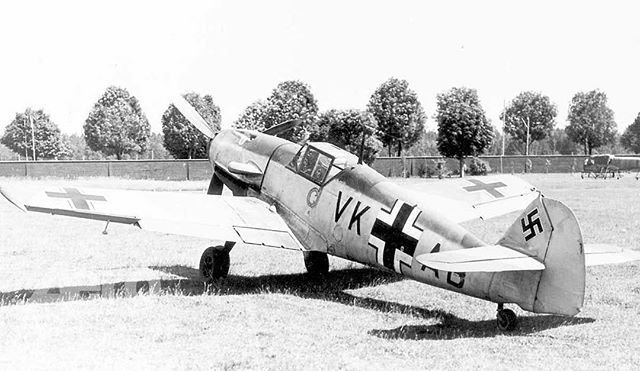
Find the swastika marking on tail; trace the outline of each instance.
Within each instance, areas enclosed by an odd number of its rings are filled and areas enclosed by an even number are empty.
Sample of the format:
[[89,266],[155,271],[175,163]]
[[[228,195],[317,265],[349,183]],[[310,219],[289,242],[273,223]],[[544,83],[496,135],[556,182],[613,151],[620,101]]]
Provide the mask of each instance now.
[[543,233],[543,227],[539,217],[538,216],[538,210],[537,208],[529,212],[526,216],[527,221],[525,225],[525,218],[521,218],[521,222],[523,233],[525,236],[525,241],[528,241],[533,238],[539,233]]
[[475,179],[466,179],[475,185],[462,188],[468,192],[485,191],[494,197],[499,198],[504,197],[504,195],[495,189],[508,186],[502,182],[486,183],[479,180]]

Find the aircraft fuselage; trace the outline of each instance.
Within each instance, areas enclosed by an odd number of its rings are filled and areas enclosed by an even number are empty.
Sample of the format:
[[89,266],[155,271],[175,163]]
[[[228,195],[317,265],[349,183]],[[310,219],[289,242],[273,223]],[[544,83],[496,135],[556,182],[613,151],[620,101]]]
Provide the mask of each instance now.
[[[253,132],[227,130],[218,134],[210,148],[210,160],[226,185],[231,177],[235,193],[256,197],[276,207],[277,211],[287,223],[300,243],[308,250],[322,252],[368,265],[394,271],[418,281],[489,300],[500,302],[519,299],[492,289],[492,273],[462,273],[438,271],[422,265],[413,257],[421,254],[487,245],[457,224],[438,215],[438,211],[419,204],[413,195],[365,165],[359,165],[353,155],[326,143],[313,143],[304,147],[275,137]],[[261,175],[234,174],[232,170],[237,162],[251,163],[261,170]],[[244,188],[236,190],[241,183]],[[334,166],[344,160],[341,166]]]

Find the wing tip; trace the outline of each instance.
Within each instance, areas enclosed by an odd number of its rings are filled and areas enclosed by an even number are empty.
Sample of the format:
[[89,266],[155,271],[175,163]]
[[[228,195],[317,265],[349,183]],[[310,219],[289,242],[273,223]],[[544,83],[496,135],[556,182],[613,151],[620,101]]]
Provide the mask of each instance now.
[[0,186],[0,194],[6,198],[9,202],[15,206],[23,212],[27,211],[23,203],[22,203],[13,195],[11,193],[6,187],[2,186]]

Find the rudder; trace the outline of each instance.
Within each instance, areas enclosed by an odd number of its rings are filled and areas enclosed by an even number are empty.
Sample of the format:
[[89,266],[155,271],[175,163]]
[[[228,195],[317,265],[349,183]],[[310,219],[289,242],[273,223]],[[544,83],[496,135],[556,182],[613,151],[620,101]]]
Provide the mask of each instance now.
[[574,315],[578,313],[583,304],[585,287],[585,260],[581,230],[573,212],[559,201],[540,196],[527,207],[498,243],[533,256],[544,263],[545,269],[539,272],[515,272],[511,274],[497,274],[492,283],[492,291],[500,297],[504,287],[511,288],[511,295],[506,295],[510,302],[515,302],[524,309],[537,313],[547,313],[567,315]]

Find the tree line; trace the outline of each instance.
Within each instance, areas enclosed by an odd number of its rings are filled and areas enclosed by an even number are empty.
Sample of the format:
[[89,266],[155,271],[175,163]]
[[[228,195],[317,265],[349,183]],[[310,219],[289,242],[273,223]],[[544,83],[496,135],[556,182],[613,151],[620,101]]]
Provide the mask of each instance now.
[[[456,87],[437,95],[437,107],[433,117],[437,124],[437,132],[425,132],[427,116],[417,96],[405,79],[389,78],[373,92],[366,107],[359,109],[330,109],[319,113],[317,102],[308,85],[300,81],[286,81],[277,85],[268,97],[250,104],[232,124],[237,128],[263,130],[288,120],[299,119],[302,124],[281,136],[298,143],[305,140],[330,142],[353,153],[358,153],[363,133],[366,137],[364,159],[369,164],[379,155],[441,155],[462,160],[467,157],[485,154],[547,154],[592,153],[597,149],[612,152],[630,151],[640,153],[640,114],[622,135],[618,135],[613,112],[608,106],[606,94],[598,90],[576,93],[570,103],[567,128],[556,129],[557,107],[548,97],[538,92],[523,91],[509,102],[501,114],[505,137],[487,118],[475,89]],[[0,142],[18,156],[28,159],[179,158],[206,158],[207,139],[170,103],[161,118],[162,133],[153,133],[136,97],[122,87],[110,86],[94,105],[83,125],[83,135],[64,135],[43,110],[28,109],[17,114],[6,128]],[[212,96],[189,92],[182,95],[216,132],[220,129],[221,113]],[[0,155],[6,159],[6,150],[0,149]]]

